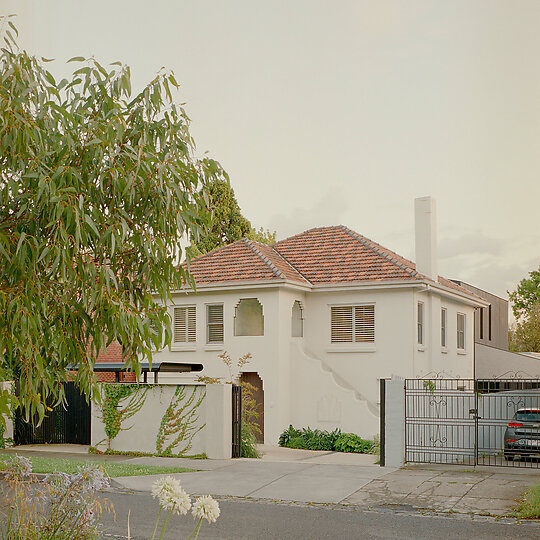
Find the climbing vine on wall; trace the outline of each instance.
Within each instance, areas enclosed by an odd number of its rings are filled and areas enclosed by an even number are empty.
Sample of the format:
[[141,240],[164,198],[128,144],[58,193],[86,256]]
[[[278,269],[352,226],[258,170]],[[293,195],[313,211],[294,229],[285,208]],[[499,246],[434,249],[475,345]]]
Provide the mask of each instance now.
[[158,433],[156,443],[156,449],[159,455],[171,455],[174,448],[176,454],[181,455],[186,453],[191,449],[194,436],[204,428],[205,424],[198,426],[196,425],[199,417],[198,410],[206,395],[204,391],[197,397],[197,387],[194,386],[190,395],[185,386],[178,386],[162,419]]
[[[146,399],[146,394],[149,387],[144,385],[122,383],[124,384],[106,384],[102,385],[102,404],[101,409],[103,422],[105,426],[105,432],[107,436],[107,442],[109,450],[111,442],[118,434],[121,430],[128,429],[122,427],[122,423],[127,419],[135,415],[142,407]],[[121,402],[128,400],[121,407]]]

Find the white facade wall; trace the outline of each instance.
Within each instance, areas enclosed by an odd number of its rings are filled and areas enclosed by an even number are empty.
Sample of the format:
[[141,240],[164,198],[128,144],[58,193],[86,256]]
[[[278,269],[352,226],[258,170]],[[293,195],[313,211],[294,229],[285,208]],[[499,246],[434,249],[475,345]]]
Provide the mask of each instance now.
[[[412,289],[384,289],[352,290],[310,293],[307,302],[304,346],[306,351],[323,360],[328,367],[351,385],[365,399],[374,407],[378,407],[379,396],[378,379],[390,377],[394,374],[409,377],[413,376],[412,355],[414,343],[414,329],[411,310]],[[371,303],[375,304],[375,343],[350,343],[331,344],[331,307],[337,305],[358,305]]]
[[[338,288],[321,291],[278,285],[270,287],[200,290],[195,294],[176,294],[173,298],[175,305],[196,305],[197,341],[154,354],[155,361],[202,363],[205,369],[199,374],[160,374],[160,382],[180,382],[193,381],[196,375],[229,378],[229,372],[217,356],[226,350],[235,363],[243,354],[250,353],[253,359],[241,370],[258,373],[263,382],[264,396],[265,443],[276,444],[280,434],[288,425],[355,432],[365,437],[373,437],[378,431],[379,379],[397,376],[405,378],[426,376],[441,372],[453,377],[472,378],[474,308],[421,286],[357,288]],[[375,304],[375,344],[347,343],[331,344],[331,305],[360,305]],[[263,307],[264,336],[234,336],[235,309],[241,298],[257,298]],[[222,303],[224,307],[224,345],[206,345],[206,306],[210,303]],[[303,337],[291,337],[291,314],[295,299],[300,301],[303,308],[304,328]],[[466,315],[466,346],[464,351],[457,351],[456,324],[458,310]],[[417,301],[425,302],[424,345],[417,344]],[[441,306],[446,307],[448,313],[447,348],[441,348]]]
[[[474,307],[437,293],[424,291],[415,293],[413,305],[414,315],[414,338],[415,342],[414,351],[414,367],[412,377],[424,377],[439,374],[449,378],[473,378],[474,336]],[[423,302],[424,306],[425,331],[423,344],[418,344],[417,335],[417,302]],[[465,315],[465,347],[462,351],[457,349],[457,316],[459,312]],[[441,308],[447,309],[446,348],[441,345]]]

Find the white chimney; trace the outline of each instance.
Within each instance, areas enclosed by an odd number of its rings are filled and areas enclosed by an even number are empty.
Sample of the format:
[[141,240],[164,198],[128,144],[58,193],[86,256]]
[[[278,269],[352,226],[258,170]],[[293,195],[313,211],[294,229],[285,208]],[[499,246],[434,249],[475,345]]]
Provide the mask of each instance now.
[[437,256],[436,206],[434,198],[428,197],[415,198],[415,243],[416,271],[435,281],[438,279]]

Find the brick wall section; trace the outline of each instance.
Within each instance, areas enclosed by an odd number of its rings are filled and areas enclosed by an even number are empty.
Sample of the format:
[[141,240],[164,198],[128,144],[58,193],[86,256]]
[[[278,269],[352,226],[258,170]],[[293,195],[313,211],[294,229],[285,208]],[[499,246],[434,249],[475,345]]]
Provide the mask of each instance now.
[[[105,350],[100,351],[97,362],[104,363],[108,362],[113,363],[120,363],[124,361],[123,358],[122,347],[117,341],[108,346]],[[115,372],[99,372],[96,374],[98,382],[115,382]],[[135,382],[136,378],[134,373],[121,373],[119,375],[120,382]]]

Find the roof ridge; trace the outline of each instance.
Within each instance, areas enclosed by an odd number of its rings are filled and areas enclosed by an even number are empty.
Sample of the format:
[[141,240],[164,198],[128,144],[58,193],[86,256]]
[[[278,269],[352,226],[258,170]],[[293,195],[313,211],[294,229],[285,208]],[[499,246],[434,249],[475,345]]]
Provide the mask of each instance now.
[[[404,261],[411,262],[398,254],[367,238],[343,225],[339,225],[338,227],[362,244],[387,260],[413,277],[417,278],[421,275],[416,270],[399,263],[397,259],[400,259]],[[393,259],[392,255],[397,257]]]
[[330,226],[313,227],[304,231],[298,233],[278,241],[271,245],[270,247],[272,247],[276,245],[292,239],[303,235],[313,231],[327,229],[337,229],[341,227],[343,227],[343,225],[328,225]]
[[277,268],[275,266],[263,253],[259,250],[254,241],[247,238],[243,238],[242,240],[251,250],[255,254],[261,259],[272,272],[276,276],[286,280],[286,276]]
[[305,281],[311,285],[313,285],[313,284],[301,271],[297,269],[295,265],[288,261],[278,250],[273,247],[275,244],[268,246],[275,253],[288,265],[296,271]]

